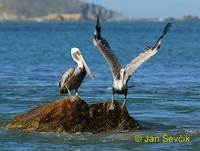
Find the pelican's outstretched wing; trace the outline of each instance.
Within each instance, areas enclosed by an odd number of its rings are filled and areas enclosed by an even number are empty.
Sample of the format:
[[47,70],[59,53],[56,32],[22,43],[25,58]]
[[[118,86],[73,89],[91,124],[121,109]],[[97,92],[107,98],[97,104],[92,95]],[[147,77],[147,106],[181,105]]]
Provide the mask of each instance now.
[[117,78],[117,76],[121,68],[121,66],[118,61],[118,60],[112,51],[110,46],[106,39],[103,39],[101,36],[101,27],[99,19],[99,16],[97,19],[95,32],[93,40],[94,45],[103,56],[109,65],[111,69],[112,73],[115,78]]
[[171,25],[169,22],[165,27],[163,33],[161,35],[158,39],[155,45],[153,46],[155,47],[146,46],[146,48],[144,52],[140,53],[137,57],[132,60],[130,64],[129,64],[125,67],[125,71],[126,75],[125,80],[128,80],[132,74],[136,71],[136,69],[146,61],[156,54],[160,48],[161,44],[161,42],[164,36],[167,32],[171,26]]

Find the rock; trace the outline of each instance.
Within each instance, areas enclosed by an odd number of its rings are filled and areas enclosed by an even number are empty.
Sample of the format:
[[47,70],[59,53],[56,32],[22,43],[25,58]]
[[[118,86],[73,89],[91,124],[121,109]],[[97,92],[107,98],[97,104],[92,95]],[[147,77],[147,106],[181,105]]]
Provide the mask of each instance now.
[[90,132],[95,133],[103,131],[126,130],[133,130],[142,129],[138,122],[131,117],[126,109],[122,110],[121,107],[122,103],[115,103],[115,110],[109,110],[110,101],[101,103],[93,104],[90,105],[78,97],[67,97],[67,98],[59,100],[49,104],[40,106],[32,109],[25,113],[17,116],[11,120],[11,122],[6,125],[6,128],[11,128],[24,130],[29,131],[43,131],[48,132],[46,131],[57,132]]

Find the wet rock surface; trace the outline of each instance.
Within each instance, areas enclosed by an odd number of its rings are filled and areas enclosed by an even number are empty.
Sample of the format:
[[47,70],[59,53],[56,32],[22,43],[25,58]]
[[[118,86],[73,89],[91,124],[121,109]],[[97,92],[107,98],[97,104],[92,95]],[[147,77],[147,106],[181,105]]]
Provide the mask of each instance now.
[[97,133],[103,131],[114,131],[129,130],[133,130],[142,129],[138,122],[131,117],[126,109],[121,108],[122,103],[115,102],[115,110],[109,110],[110,102],[111,101],[99,103],[89,105],[85,101],[78,97],[68,97],[63,99],[55,101],[55,102],[37,107],[30,110],[23,114],[18,115],[11,120],[11,122],[6,125],[6,128],[11,128],[24,130],[29,131],[36,131],[67,132],[88,132]]

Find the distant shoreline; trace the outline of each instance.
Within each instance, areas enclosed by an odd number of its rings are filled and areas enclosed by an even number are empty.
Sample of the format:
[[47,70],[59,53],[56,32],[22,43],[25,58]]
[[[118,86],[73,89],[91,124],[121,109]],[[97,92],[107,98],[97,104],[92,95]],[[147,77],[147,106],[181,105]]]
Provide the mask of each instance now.
[[[34,17],[18,16],[14,14],[13,14],[4,13],[0,15],[0,22],[65,22],[88,21],[92,21],[96,19],[96,16],[85,16],[81,14],[58,14],[60,13],[51,14],[44,16]],[[183,22],[192,21],[197,22],[195,21],[200,21],[200,17],[188,15],[180,17],[179,17],[157,18],[131,18],[123,17],[115,19],[104,19],[107,21],[122,21],[139,22]]]
[[[2,21],[1,19],[0,24],[3,23],[79,23],[77,22],[84,23],[95,22],[95,20],[67,20],[61,21],[57,20],[45,21],[27,20],[4,20]],[[170,22],[184,23],[189,22],[198,22],[196,23],[200,22],[200,20],[184,20],[180,21],[176,20],[171,21],[163,20],[162,21],[156,20],[158,21],[152,20],[105,20],[105,22],[114,22],[118,23],[122,22],[133,23],[149,23],[147,22],[154,23]]]

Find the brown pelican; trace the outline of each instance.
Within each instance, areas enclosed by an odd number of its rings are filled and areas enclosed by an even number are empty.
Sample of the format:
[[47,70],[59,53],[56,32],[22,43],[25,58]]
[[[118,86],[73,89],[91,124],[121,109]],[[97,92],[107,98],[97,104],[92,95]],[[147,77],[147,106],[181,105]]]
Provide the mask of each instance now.
[[93,79],[94,78],[84,59],[82,55],[81,54],[80,50],[77,48],[72,48],[71,51],[71,55],[73,59],[77,64],[78,65],[77,68],[71,68],[63,73],[62,77],[61,78],[59,83],[60,89],[60,93],[63,94],[68,93],[70,97],[71,95],[70,91],[73,90],[77,91],[76,92],[76,96],[78,96],[78,89],[80,86],[82,82],[85,77],[86,73]]
[[112,94],[112,101],[110,107],[111,110],[115,109],[114,108],[114,94],[124,94],[124,101],[122,106],[123,108],[125,107],[126,99],[128,91],[128,82],[131,76],[136,70],[136,69],[146,61],[156,54],[160,48],[161,44],[161,42],[164,36],[169,29],[171,25],[170,23],[166,24],[166,25],[163,32],[158,39],[156,43],[153,47],[147,46],[146,47],[144,51],[144,52],[141,53],[135,58],[125,67],[123,68],[118,61],[118,60],[112,51],[110,46],[106,39],[102,38],[101,35],[101,25],[98,17],[97,19],[95,32],[94,35],[93,41],[94,45],[102,55],[104,57],[108,64],[111,69],[113,77]]

